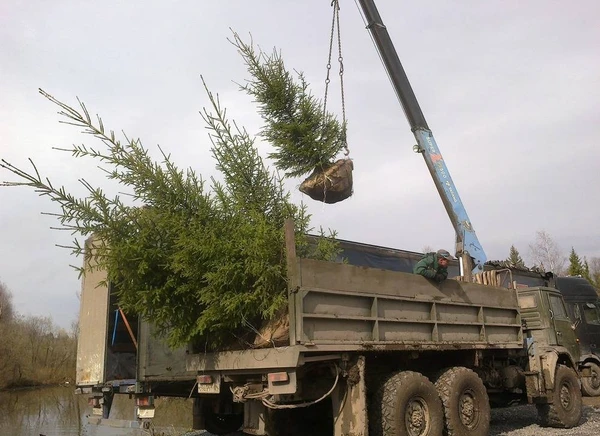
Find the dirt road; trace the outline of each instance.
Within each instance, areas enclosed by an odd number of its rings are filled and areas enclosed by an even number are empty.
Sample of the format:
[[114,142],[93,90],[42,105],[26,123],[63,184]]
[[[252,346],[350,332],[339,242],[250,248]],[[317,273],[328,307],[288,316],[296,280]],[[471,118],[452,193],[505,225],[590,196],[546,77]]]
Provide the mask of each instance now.
[[[496,409],[492,410],[490,431],[489,436],[537,436],[541,435],[548,436],[600,436],[600,397],[594,398],[584,398],[584,406],[582,422],[578,427],[570,429],[561,429],[540,427],[537,423],[538,421],[536,407],[531,405],[502,409]],[[209,433],[204,431],[197,431],[199,432],[187,433],[183,436],[213,436]],[[244,436],[241,431],[227,436]]]
[[583,417],[580,426],[570,429],[543,428],[538,425],[536,406],[524,406],[505,409],[496,409],[492,411],[490,436],[535,436],[539,435],[550,436],[565,436],[569,435],[578,436],[595,436],[600,435],[600,397],[593,398],[584,398],[584,404]]

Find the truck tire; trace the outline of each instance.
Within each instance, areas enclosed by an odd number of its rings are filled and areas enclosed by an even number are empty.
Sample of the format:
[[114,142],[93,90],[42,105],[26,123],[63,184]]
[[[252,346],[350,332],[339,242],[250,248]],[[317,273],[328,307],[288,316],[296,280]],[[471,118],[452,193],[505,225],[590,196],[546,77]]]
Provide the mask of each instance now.
[[540,404],[536,405],[542,426],[565,428],[570,428],[578,425],[582,416],[582,396],[576,372],[572,369],[563,365],[558,365],[555,376],[555,388],[552,394],[552,403],[548,404]]
[[403,371],[388,377],[374,395],[372,401],[372,413],[373,419],[369,420],[370,427],[369,436],[442,436],[443,422],[442,405],[434,385],[426,377],[419,373],[410,371]]
[[473,371],[464,367],[453,367],[444,372],[437,380],[435,385],[443,405],[445,425],[445,435],[450,436],[488,436],[489,430],[491,413],[488,395],[481,378]]
[[586,365],[590,367],[592,374],[589,378],[585,377],[581,379],[582,391],[585,396],[593,397],[600,396],[600,366],[594,362],[590,362]]

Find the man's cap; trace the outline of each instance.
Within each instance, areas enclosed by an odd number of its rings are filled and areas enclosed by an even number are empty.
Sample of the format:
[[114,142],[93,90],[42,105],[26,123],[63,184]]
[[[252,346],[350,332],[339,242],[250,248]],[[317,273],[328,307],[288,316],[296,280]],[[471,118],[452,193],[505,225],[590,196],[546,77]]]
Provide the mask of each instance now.
[[448,251],[443,249],[441,249],[436,252],[436,253],[439,258],[452,259],[452,257]]

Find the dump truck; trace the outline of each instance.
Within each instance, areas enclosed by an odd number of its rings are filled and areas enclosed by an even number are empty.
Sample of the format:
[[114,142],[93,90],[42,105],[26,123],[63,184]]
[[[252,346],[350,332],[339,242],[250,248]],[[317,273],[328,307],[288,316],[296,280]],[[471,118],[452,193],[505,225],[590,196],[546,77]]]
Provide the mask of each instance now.
[[[299,434],[307,431],[338,435],[441,435],[444,427],[452,434],[487,435],[489,428],[490,405],[503,406],[526,403],[536,403],[542,424],[567,428],[577,425],[581,417],[581,400],[578,344],[561,295],[556,289],[545,287],[510,289],[449,280],[437,285],[417,275],[338,262],[327,262],[300,258],[295,255],[291,223],[288,228],[289,331],[287,344],[259,349],[187,355],[187,370],[197,372],[199,422],[212,433],[224,434],[240,427],[249,434],[278,434],[283,420],[286,429],[299,428]],[[318,414],[310,409],[323,402]]]
[[[121,314],[116,318],[110,288],[97,287],[103,276],[85,275],[81,312],[99,314],[93,326],[90,315],[83,317],[78,351],[77,382],[80,391],[90,393],[93,409],[92,424],[115,426],[109,415],[111,398],[116,394],[130,394],[135,400],[136,423],[147,428],[154,414],[153,399],[157,396],[193,397],[194,426],[221,435],[240,429],[253,435],[302,434],[353,435],[441,435],[444,428],[451,434],[487,435],[491,407],[535,403],[543,426],[576,427],[581,417],[580,377],[590,377],[589,369],[579,367],[579,346],[560,291],[547,286],[501,287],[451,280],[438,284],[408,272],[350,264],[351,259],[380,257],[390,264],[407,258],[402,251],[345,242],[344,246],[354,257],[327,262],[297,257],[293,222],[286,223],[288,279],[288,310],[272,330],[257,328],[263,339],[261,347],[208,353],[189,347],[172,350],[152,334],[152,324],[132,318],[128,321],[134,335],[130,335]],[[517,282],[508,278],[507,286]],[[510,275],[510,270],[497,273]]]
[[[254,435],[415,436],[487,436],[491,407],[535,403],[542,425],[569,428],[578,425],[582,414],[581,379],[591,377],[590,366],[580,366],[580,350],[561,292],[544,284],[519,288],[509,271],[484,271],[486,256],[373,1],[358,1],[417,142],[413,149],[423,157],[456,232],[459,278],[436,284],[423,277],[388,266],[403,258],[399,251],[345,242],[346,251],[353,254],[337,261],[321,261],[299,257],[296,253],[294,223],[286,222],[287,284],[288,310],[268,326],[254,326],[258,340],[242,349],[207,351],[193,346],[172,351],[152,334],[152,323],[121,312],[109,284],[87,300],[82,294],[81,329],[78,352],[77,381],[80,391],[90,393],[96,423],[109,422],[111,398],[121,392],[136,398],[135,418],[140,427],[147,427],[154,414],[153,397],[167,395],[194,398],[194,427],[222,435],[238,430]],[[365,265],[355,261],[374,253],[391,257],[386,267]],[[102,278],[89,273],[84,291]],[[92,298],[98,304],[89,310]],[[472,282],[478,276],[484,284]]]

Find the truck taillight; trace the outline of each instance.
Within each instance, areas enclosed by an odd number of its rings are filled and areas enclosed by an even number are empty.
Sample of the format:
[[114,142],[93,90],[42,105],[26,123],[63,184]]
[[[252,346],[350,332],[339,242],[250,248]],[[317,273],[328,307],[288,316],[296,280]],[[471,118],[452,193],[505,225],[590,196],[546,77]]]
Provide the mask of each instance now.
[[197,375],[197,380],[198,384],[211,384],[213,383],[213,379],[211,375],[199,375],[198,377]]
[[151,396],[142,396],[136,398],[136,405],[139,407],[146,407],[153,406],[153,397]]
[[136,397],[136,413],[138,419],[150,419],[154,418],[155,411],[154,402],[154,395],[142,395]]
[[268,381],[272,383],[275,382],[288,382],[289,380],[289,376],[287,372],[277,372],[275,373],[268,373]]

